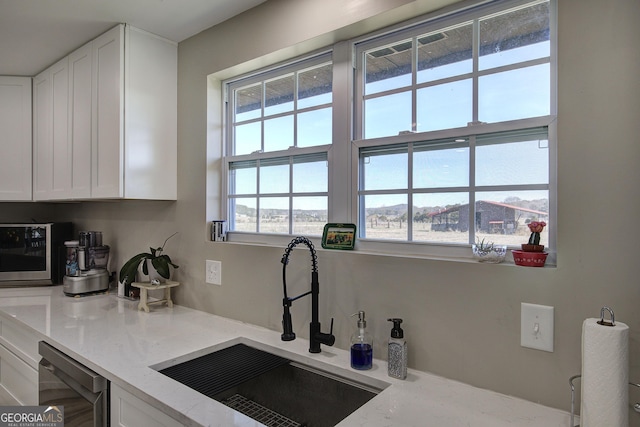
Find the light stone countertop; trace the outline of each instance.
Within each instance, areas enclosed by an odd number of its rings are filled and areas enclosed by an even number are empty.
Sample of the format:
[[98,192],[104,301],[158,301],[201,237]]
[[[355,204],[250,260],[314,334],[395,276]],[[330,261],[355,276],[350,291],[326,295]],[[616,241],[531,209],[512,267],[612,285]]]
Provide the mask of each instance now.
[[364,375],[368,381],[389,387],[342,421],[338,426],[395,427],[405,426],[488,427],[516,426],[565,427],[569,425],[569,413],[468,385],[421,371],[409,370],[408,379],[403,381],[388,377],[386,362],[375,358],[373,370],[357,372],[349,367],[349,351],[323,346],[320,354],[308,353],[308,341],[300,338],[290,342],[281,342],[279,332],[176,305],[172,308],[153,306],[150,313],[137,310],[137,301],[124,300],[112,294],[75,298],[64,296],[61,286],[39,288],[0,289],[0,315],[14,318],[35,330],[47,342],[136,396],[188,426],[263,426],[257,422],[161,374],[150,367],[159,364],[167,367],[173,359],[182,360],[185,355],[204,354],[215,348],[225,348],[230,341],[247,342],[286,357],[357,379]]

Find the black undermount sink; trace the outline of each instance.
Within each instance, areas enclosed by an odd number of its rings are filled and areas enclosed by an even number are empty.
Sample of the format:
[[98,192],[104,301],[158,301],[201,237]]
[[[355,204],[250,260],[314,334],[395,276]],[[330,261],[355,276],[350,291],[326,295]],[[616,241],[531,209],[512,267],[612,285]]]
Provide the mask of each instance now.
[[317,427],[334,426],[385,388],[362,383],[314,368],[250,346],[240,343],[158,370],[159,372],[268,426],[300,426]]

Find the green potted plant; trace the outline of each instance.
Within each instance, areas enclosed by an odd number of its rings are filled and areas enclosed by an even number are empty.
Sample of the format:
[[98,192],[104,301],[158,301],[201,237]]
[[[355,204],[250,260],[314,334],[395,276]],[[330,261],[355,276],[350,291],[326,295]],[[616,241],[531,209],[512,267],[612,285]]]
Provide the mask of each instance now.
[[474,258],[480,262],[495,263],[501,263],[505,259],[507,251],[506,245],[497,245],[490,241],[485,241],[484,237],[481,242],[478,237],[476,240],[476,244],[472,245],[472,249]]
[[540,234],[543,230],[546,225],[545,221],[533,221],[528,224],[531,234],[529,240],[527,244],[522,244],[522,250],[526,252],[543,252],[544,248],[544,245],[540,245]]
[[[177,234],[177,232],[167,238],[161,247],[155,248],[150,248],[150,252],[141,253],[134,256],[123,265],[119,273],[119,281],[126,285],[131,284],[135,279],[136,274],[141,263],[142,263],[142,274],[149,275],[152,280],[155,272],[158,274],[156,275],[166,280],[170,278],[171,273],[170,266],[174,268],[179,268],[179,266],[173,263],[169,255],[163,253],[165,245],[169,239]],[[148,267],[151,263],[151,269]]]

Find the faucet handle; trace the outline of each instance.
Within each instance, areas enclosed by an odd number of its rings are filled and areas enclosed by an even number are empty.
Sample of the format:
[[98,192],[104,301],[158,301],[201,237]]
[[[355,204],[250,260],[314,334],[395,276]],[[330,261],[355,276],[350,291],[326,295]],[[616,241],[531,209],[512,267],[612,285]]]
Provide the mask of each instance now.
[[335,337],[333,334],[333,328],[334,320],[332,317],[331,322],[330,331],[328,334],[324,333],[319,333],[317,337],[322,343],[329,346],[333,346],[335,342]]

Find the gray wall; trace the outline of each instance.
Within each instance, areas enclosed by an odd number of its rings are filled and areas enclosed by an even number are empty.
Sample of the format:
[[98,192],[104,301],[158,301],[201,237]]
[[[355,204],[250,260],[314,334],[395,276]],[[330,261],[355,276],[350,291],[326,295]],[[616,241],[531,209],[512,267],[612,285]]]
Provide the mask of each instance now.
[[[541,269],[323,251],[319,255],[321,290],[321,320],[326,327],[334,316],[338,347],[346,348],[355,323],[349,314],[365,309],[375,340],[375,356],[382,358],[390,327],[386,317],[401,316],[410,348],[410,366],[474,385],[568,410],[570,393],[567,379],[581,370],[581,325],[585,318],[598,316],[603,304],[614,308],[617,319],[631,327],[631,380],[640,382],[640,308],[640,285],[634,264],[637,228],[632,217],[640,208],[636,186],[640,181],[640,147],[639,140],[640,96],[637,78],[640,73],[639,25],[640,3],[636,0],[559,0],[558,228],[558,267]],[[365,32],[390,23],[434,9],[452,1],[369,1],[369,7],[353,8],[342,0],[270,0],[257,8],[179,44],[179,199],[176,203],[131,201],[58,205],[52,208],[59,217],[75,221],[79,229],[103,229],[105,241],[113,246],[113,266],[151,245],[158,246],[174,231],[180,232],[166,247],[180,267],[175,277],[183,282],[175,298],[180,304],[279,330],[281,318],[281,256],[285,248],[206,242],[206,221],[217,217],[219,154],[219,114],[207,118],[207,75],[217,72],[220,77]],[[520,347],[520,302],[555,306],[555,352],[549,353]],[[303,291],[309,283],[307,254],[296,251],[287,272],[291,295]],[[222,287],[204,284],[205,259],[222,260]],[[308,302],[302,299],[293,306],[294,327],[299,336],[307,336]],[[1,204],[3,216],[14,209],[22,213],[22,205]],[[630,399],[640,401],[640,393],[632,389]],[[640,425],[638,414],[631,414],[632,425]],[[254,58],[264,59],[241,66]]]

